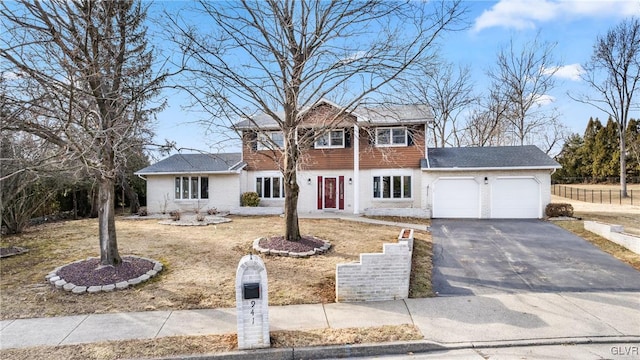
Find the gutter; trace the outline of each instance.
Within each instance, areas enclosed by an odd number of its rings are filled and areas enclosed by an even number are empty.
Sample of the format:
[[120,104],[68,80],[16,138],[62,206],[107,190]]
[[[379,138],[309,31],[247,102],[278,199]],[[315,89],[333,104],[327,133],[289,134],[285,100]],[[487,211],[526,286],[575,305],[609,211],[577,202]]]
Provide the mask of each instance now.
[[427,171],[438,171],[442,172],[459,171],[489,171],[512,170],[546,170],[553,169],[554,171],[562,167],[552,166],[526,166],[504,167],[464,167],[442,168],[430,168],[428,162],[428,157],[427,160],[427,168],[423,168],[420,170]]

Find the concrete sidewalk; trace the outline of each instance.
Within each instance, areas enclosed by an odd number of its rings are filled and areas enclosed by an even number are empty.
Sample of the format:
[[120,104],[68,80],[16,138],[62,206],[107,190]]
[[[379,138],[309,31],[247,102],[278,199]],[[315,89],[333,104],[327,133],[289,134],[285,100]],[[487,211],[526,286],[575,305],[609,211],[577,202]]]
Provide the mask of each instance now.
[[[640,292],[591,293],[530,293],[428,298],[366,303],[342,303],[276,306],[269,307],[270,331],[333,328],[367,327],[387,325],[414,324],[419,328],[427,341],[439,344],[444,348],[464,348],[540,344],[605,342],[640,344]],[[168,336],[236,333],[236,309],[211,309],[207,310],[162,311],[84,315],[63,317],[8,320],[0,321],[0,349],[77,344],[116,340],[158,338]]]

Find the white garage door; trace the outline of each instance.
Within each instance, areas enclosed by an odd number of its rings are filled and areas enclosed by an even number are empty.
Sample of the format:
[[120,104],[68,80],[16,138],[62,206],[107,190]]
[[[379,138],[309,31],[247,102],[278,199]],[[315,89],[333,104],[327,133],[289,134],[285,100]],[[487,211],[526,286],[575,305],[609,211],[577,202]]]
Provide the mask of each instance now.
[[492,183],[491,190],[491,218],[540,218],[540,185],[534,178],[498,178]]
[[433,212],[432,217],[437,218],[480,218],[480,207],[479,184],[472,178],[440,178],[434,182],[433,197]]

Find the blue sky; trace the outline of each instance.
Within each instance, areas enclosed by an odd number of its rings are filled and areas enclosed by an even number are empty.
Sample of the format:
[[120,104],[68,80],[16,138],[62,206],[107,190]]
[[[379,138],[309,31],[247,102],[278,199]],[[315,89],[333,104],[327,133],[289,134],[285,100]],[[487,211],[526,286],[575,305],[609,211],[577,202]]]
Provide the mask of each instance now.
[[[538,33],[540,40],[557,43],[554,53],[558,68],[556,89],[547,94],[553,101],[548,105],[559,109],[561,121],[573,132],[582,133],[590,116],[606,121],[607,115],[588,105],[576,102],[569,97],[567,93],[577,94],[589,91],[588,87],[579,79],[580,65],[589,60],[596,37],[602,34],[628,16],[640,16],[640,0],[501,0],[497,1],[470,1],[466,3],[469,9],[467,16],[471,27],[465,31],[446,34],[442,41],[442,57],[452,63],[470,65],[475,88],[478,93],[486,92],[488,83],[485,73],[495,62],[496,55],[500,47],[507,45],[512,37],[516,43],[532,41]],[[178,147],[198,149],[202,151],[221,152],[239,151],[238,142],[220,142],[220,137],[209,133],[206,127],[196,122],[205,116],[200,113],[191,113],[181,108],[181,103],[187,101],[183,95],[172,93],[169,97],[169,107],[159,115],[155,130],[157,143],[162,143],[166,139],[175,141]],[[636,112],[631,115],[637,119],[640,115]]]

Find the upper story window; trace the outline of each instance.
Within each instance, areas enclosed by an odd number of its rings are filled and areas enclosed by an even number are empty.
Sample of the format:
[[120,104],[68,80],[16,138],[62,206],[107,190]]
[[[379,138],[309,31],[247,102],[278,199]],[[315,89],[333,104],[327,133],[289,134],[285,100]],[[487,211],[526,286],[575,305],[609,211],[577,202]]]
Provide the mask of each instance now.
[[208,177],[199,177],[195,176],[191,177],[187,176],[181,177],[175,177],[175,199],[208,199],[209,191],[209,181]]
[[388,128],[376,128],[376,134],[375,132],[376,142],[376,146],[408,146],[408,133],[406,127],[390,127]]
[[257,150],[263,150],[280,149],[284,148],[284,137],[282,131],[265,131],[267,132],[262,132],[258,134]]
[[315,143],[315,148],[345,148],[345,131],[342,129],[338,130],[332,130],[327,132],[317,139]]

